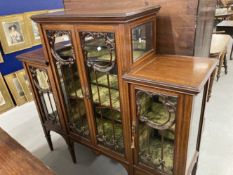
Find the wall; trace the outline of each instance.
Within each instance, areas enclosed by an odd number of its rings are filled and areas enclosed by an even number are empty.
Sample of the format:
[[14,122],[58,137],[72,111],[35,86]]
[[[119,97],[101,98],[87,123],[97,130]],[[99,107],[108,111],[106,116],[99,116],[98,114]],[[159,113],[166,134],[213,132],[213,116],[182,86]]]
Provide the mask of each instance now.
[[[33,11],[48,9],[56,9],[63,8],[63,0],[1,0],[0,3],[0,16],[4,15],[8,15]],[[23,68],[22,64],[17,59],[16,61],[16,56],[22,53],[33,50],[36,48],[42,47],[40,46],[35,46],[35,47],[16,52],[10,54],[4,55],[1,45],[0,47],[1,53],[3,54],[4,62],[5,63],[0,63],[0,72],[4,75],[8,74],[15,71],[19,70]]]

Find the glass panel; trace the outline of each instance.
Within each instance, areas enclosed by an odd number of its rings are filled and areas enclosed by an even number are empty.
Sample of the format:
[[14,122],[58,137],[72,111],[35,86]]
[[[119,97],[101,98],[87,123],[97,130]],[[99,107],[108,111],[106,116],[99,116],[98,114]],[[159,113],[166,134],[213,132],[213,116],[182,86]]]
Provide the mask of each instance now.
[[85,62],[88,69],[88,75],[90,83],[90,87],[92,95],[91,96],[93,103],[95,115],[96,123],[97,135],[97,139],[98,143],[111,149],[119,153],[125,154],[124,153],[123,135],[122,126],[121,113],[120,108],[117,67],[115,49],[115,37],[114,33],[107,33],[85,32],[80,33],[83,51],[85,58]]
[[81,87],[80,79],[79,77],[77,65],[75,60],[76,60],[71,42],[71,35],[70,31],[47,31],[47,35],[49,42],[54,63],[56,67],[57,75],[59,79],[67,111],[70,130],[84,137],[89,139],[90,137],[85,107],[83,93]]
[[33,82],[37,91],[41,105],[42,105],[44,114],[45,114],[45,120],[49,120],[53,122],[56,124],[60,125],[59,117],[58,116],[56,105],[54,99],[51,89],[49,80],[47,75],[47,71],[44,69],[35,68],[31,66],[30,65],[29,69],[33,78]]
[[149,166],[158,170],[164,173],[172,174],[173,170],[174,149],[175,137],[175,123],[176,115],[177,97],[170,97],[163,95],[159,95],[138,90],[136,93],[137,105],[137,115],[139,122],[139,152],[138,154],[139,158],[139,162],[145,165]]
[[132,29],[132,44],[133,56],[133,60],[134,62],[143,55],[147,52],[151,50],[152,49],[153,35],[153,27],[152,22],[150,22],[136,27]]

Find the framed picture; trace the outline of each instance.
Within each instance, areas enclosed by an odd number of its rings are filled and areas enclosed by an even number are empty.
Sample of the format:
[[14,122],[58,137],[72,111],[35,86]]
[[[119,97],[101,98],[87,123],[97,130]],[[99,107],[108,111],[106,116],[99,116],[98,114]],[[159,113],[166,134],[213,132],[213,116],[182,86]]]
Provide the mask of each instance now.
[[34,15],[44,14],[49,12],[46,10],[42,10],[44,11],[36,11],[25,13],[24,12],[24,17],[27,28],[28,33],[30,38],[31,44],[33,46],[41,44],[40,34],[38,25],[37,24],[37,23],[30,19]]
[[1,74],[0,75],[0,114],[7,111],[8,110],[14,107],[14,103],[13,102],[10,94],[5,83],[3,78]]
[[25,95],[27,99],[27,101],[31,101],[33,100],[33,96],[32,92],[31,87],[28,76],[23,68],[22,70],[20,70],[16,72],[15,72],[18,79],[22,87],[24,92],[25,92]]
[[27,102],[27,99],[25,93],[21,84],[16,74],[17,73],[11,73],[11,74],[4,76],[4,77],[14,99],[17,105],[19,106]]
[[3,57],[1,51],[0,52],[0,63],[3,63],[4,62]]
[[21,14],[17,15],[1,16],[0,19],[0,33],[2,45],[5,54],[6,53],[10,53],[30,47],[30,42],[24,21],[24,16]]
[[52,13],[62,11],[64,11],[64,8],[60,8],[62,9],[56,9],[48,10],[48,13]]

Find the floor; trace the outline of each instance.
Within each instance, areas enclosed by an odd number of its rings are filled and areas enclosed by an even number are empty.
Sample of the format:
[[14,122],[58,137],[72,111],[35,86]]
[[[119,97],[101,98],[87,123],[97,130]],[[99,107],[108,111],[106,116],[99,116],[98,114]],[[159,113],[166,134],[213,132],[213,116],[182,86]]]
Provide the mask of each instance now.
[[[36,112],[36,108],[33,102],[31,102],[19,107],[17,107],[1,115],[0,116],[0,126],[21,144],[47,165],[53,169],[56,174],[61,175],[126,175],[127,173],[121,165],[114,161],[104,156],[97,156],[90,150],[82,145],[76,144],[76,148],[77,164],[73,164],[64,141],[59,135],[52,133],[52,137],[55,150],[51,152],[44,137],[42,128]],[[233,61],[228,61],[229,69],[228,75],[224,75],[223,71],[220,79],[218,83],[215,83],[212,97],[207,106],[206,117],[205,130],[204,130],[200,153],[200,157],[197,175],[233,175],[233,105],[231,100],[233,99]]]

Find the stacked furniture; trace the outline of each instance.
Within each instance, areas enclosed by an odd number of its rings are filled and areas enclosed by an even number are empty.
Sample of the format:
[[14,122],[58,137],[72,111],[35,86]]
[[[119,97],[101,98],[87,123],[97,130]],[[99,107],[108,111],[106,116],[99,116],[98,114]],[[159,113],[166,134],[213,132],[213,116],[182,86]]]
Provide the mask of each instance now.
[[36,102],[45,134],[51,149],[53,149],[49,131],[55,131],[62,135],[66,141],[74,162],[76,161],[75,156],[74,143],[77,142],[118,161],[124,166],[130,175],[172,174],[176,175],[195,174],[197,165],[204,119],[204,115],[210,76],[213,72],[218,62],[214,59],[174,56],[162,56],[156,55],[156,16],[160,8],[157,4],[137,7],[119,8],[115,7],[110,9],[105,7],[97,8],[93,11],[87,10],[58,12],[51,14],[36,16],[32,18],[40,25],[43,49],[21,55],[17,57],[22,61],[29,75]]

